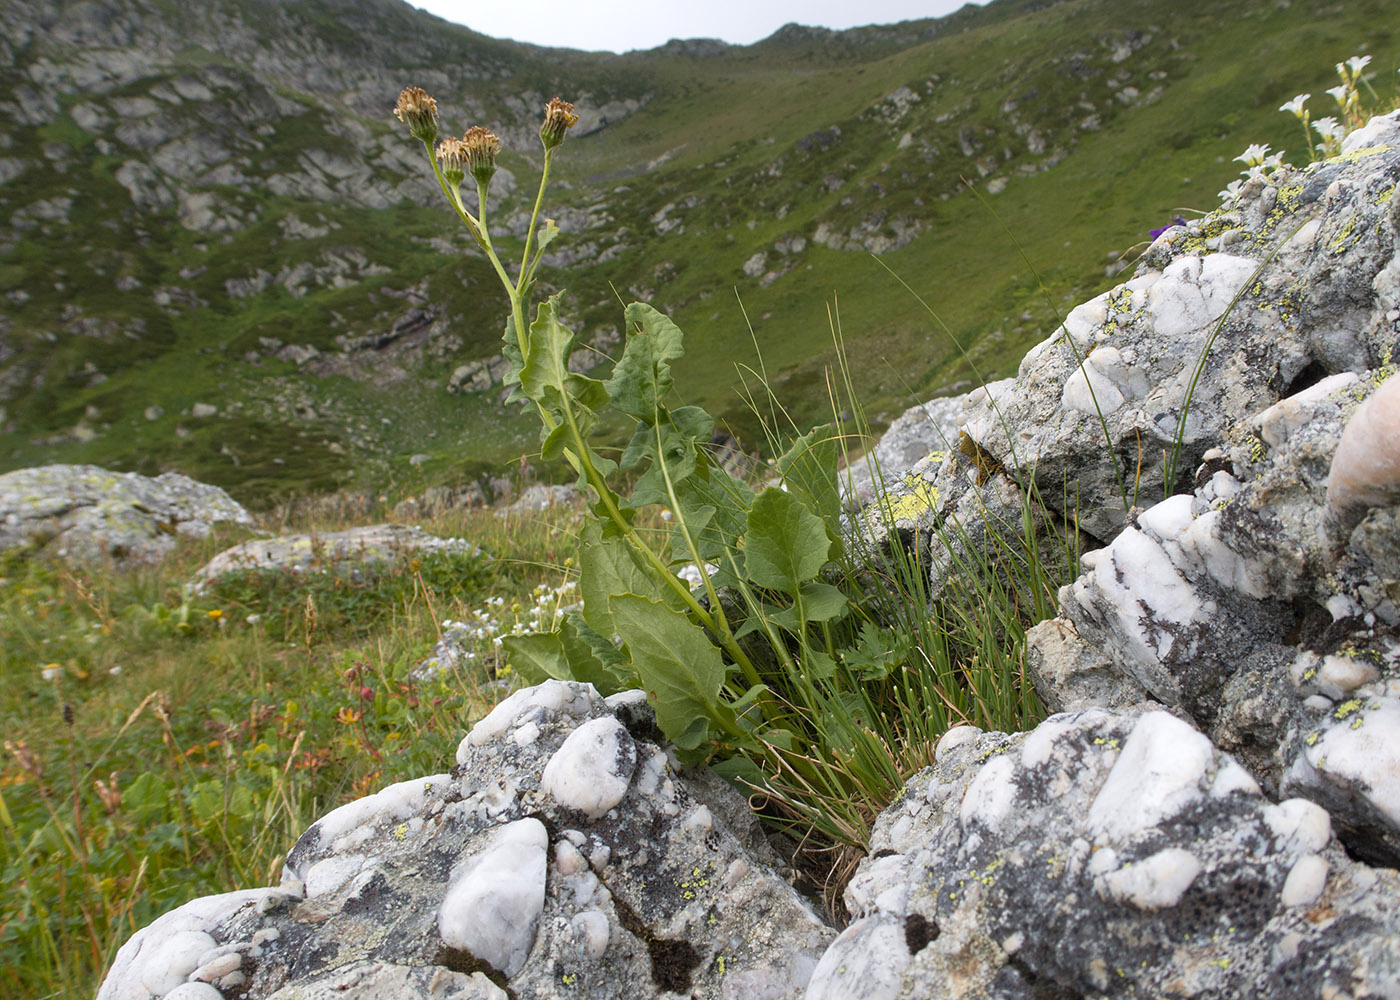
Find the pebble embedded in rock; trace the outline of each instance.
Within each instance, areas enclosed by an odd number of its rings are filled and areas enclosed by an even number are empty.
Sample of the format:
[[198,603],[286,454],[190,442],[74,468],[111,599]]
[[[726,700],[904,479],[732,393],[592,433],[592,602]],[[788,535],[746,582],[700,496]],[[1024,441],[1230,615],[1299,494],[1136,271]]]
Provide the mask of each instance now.
[[467,952],[509,977],[515,975],[524,964],[533,945],[544,904],[548,837],[544,825],[535,819],[521,819],[495,830],[490,847],[469,859],[460,872],[455,872],[438,912],[437,925],[444,944]]
[[584,813],[591,820],[598,820],[625,798],[636,767],[637,757],[635,741],[616,718],[609,716],[587,722],[573,731],[551,758],[544,771],[542,786],[561,806]]

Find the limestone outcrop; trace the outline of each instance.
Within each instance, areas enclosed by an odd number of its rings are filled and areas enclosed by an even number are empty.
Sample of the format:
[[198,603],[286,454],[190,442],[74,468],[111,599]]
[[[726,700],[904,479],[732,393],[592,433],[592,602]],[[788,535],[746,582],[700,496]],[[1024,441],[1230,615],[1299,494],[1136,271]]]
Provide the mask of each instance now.
[[172,472],[152,478],[132,473],[116,473],[93,466],[52,465],[18,470],[0,476],[0,549],[29,547],[81,563],[105,559],[147,561],[158,559],[172,548],[178,535],[205,536],[216,523],[251,525],[250,515],[223,490]]

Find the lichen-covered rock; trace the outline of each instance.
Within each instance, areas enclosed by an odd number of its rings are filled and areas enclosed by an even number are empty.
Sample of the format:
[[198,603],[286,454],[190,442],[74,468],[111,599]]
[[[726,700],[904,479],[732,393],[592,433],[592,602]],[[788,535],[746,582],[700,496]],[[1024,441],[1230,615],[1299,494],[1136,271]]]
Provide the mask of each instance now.
[[1060,592],[1061,619],[1032,630],[1028,663],[1043,697],[1055,708],[1124,704],[1147,696],[1185,711],[1221,748],[1235,754],[1264,787],[1277,794],[1306,796],[1327,807],[1348,847],[1360,856],[1395,865],[1400,862],[1400,643],[1397,638],[1400,562],[1395,505],[1372,508],[1337,547],[1334,515],[1327,502],[1329,469],[1344,426],[1384,373],[1333,375],[1230,428],[1227,448],[1209,454],[1193,494],[1175,496],[1141,512],[1108,546],[1083,557],[1084,575]]
[[247,998],[335,997],[568,998],[582,996],[649,998],[665,995],[752,1000],[800,997],[833,932],[791,888],[738,840],[720,817],[745,811],[705,803],[717,792],[713,782],[691,782],[652,741],[654,726],[639,692],[602,700],[589,685],[552,681],[511,694],[462,740],[452,773],[407,781],[333,811],[314,824],[290,851],[280,887],[197,900],[162,917],[122,946],[98,1000],[145,1000],[197,978]]
[[975,733],[939,746],[937,763],[907,783],[903,797],[878,820],[867,857],[845,893],[854,920],[828,951],[812,978],[806,1000],[892,1000],[896,998],[1217,997],[1393,996],[1400,977],[1400,875],[1352,861],[1333,837],[1326,811],[1300,798],[1271,804],[1241,766],[1188,724],[1164,711],[1091,711],[1054,716],[1028,734]]
[[194,581],[197,588],[205,588],[229,573],[252,570],[305,573],[321,570],[339,573],[353,573],[357,568],[376,563],[386,563],[413,553],[480,553],[480,548],[463,539],[437,537],[409,525],[381,524],[329,533],[302,534],[250,540],[232,547],[217,555],[198,571]]
[[858,459],[841,474],[841,486],[849,502],[864,504],[876,498],[875,477],[877,471],[884,484],[892,485],[900,481],[906,472],[925,459],[956,448],[964,414],[973,397],[972,393],[956,396],[935,398],[911,407],[891,422],[868,456]]
[[217,523],[251,524],[250,515],[221,489],[195,481],[178,473],[165,473],[155,479],[131,473],[115,473],[93,466],[55,465],[23,469],[0,475],[0,549],[27,547],[83,563],[105,559],[141,561],[158,560],[172,548],[178,535],[203,536]]
[[[1343,155],[1248,182],[1238,201],[1186,226],[1170,228],[1150,247],[1133,279],[1073,309],[1053,335],[1026,355],[1013,382],[995,387],[968,415],[966,429],[974,443],[1025,484],[1032,475],[1043,501],[1060,510],[1067,504],[1089,534],[1106,541],[1115,534],[1132,505],[1148,505],[1163,497],[1165,464],[1182,444],[1176,472],[1185,477],[1236,420],[1261,411],[1321,376],[1388,365],[1396,347],[1400,267],[1394,257],[1397,203],[1391,197],[1400,175],[1400,115],[1392,114],[1351,135]],[[1184,483],[1164,484],[1171,493]]]

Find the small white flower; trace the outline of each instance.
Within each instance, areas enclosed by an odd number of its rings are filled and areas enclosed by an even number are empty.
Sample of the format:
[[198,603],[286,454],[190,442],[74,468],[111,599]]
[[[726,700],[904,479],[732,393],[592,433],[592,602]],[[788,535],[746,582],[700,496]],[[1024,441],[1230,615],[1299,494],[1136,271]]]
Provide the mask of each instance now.
[[1347,60],[1347,65],[1350,69],[1354,77],[1360,73],[1371,61],[1371,56],[1353,56]]
[[123,669],[120,665],[109,668],[108,673],[112,676],[120,676],[123,670]]
[[44,681],[54,681],[61,675],[61,667],[53,666],[42,668],[41,675]]
[[1300,118],[1304,115],[1306,102],[1311,97],[1311,93],[1304,93],[1296,96],[1290,101],[1279,107],[1280,112],[1291,113]]
[[1266,170],[1280,169],[1284,165],[1282,152],[1278,152],[1267,157],[1261,162],[1261,167]]
[[1340,85],[1329,89],[1325,92],[1333,96],[1339,106],[1345,108],[1348,98],[1349,88],[1343,85]]
[[1328,116],[1312,122],[1312,128],[1325,140],[1338,140],[1345,137],[1346,132],[1345,127],[1339,124],[1336,118]]
[[1258,166],[1267,154],[1270,147],[1266,144],[1257,144],[1252,144],[1240,155],[1234,158],[1237,161],[1245,163],[1248,166]]
[[1243,180],[1237,179],[1228,184],[1225,189],[1219,192],[1219,197],[1224,201],[1231,201],[1238,198],[1243,184]]

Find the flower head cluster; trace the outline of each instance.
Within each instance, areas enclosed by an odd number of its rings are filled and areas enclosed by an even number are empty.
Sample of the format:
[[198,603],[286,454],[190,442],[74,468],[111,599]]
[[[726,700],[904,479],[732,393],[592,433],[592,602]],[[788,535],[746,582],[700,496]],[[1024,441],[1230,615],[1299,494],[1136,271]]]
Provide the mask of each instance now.
[[575,112],[574,105],[556,96],[546,105],[545,117],[539,132],[542,143],[546,151],[556,148],[563,142],[567,131],[578,121],[578,116]]
[[463,182],[466,174],[466,154],[462,140],[449,137],[438,144],[436,152],[443,178],[448,184],[457,187]]
[[436,101],[421,88],[415,87],[405,87],[400,94],[394,109],[395,116],[402,122],[408,125],[411,135],[430,145],[438,134],[438,113]]
[[467,172],[480,184],[487,185],[496,171],[496,157],[501,148],[501,141],[492,131],[480,126],[472,126],[466,132],[460,142]]

